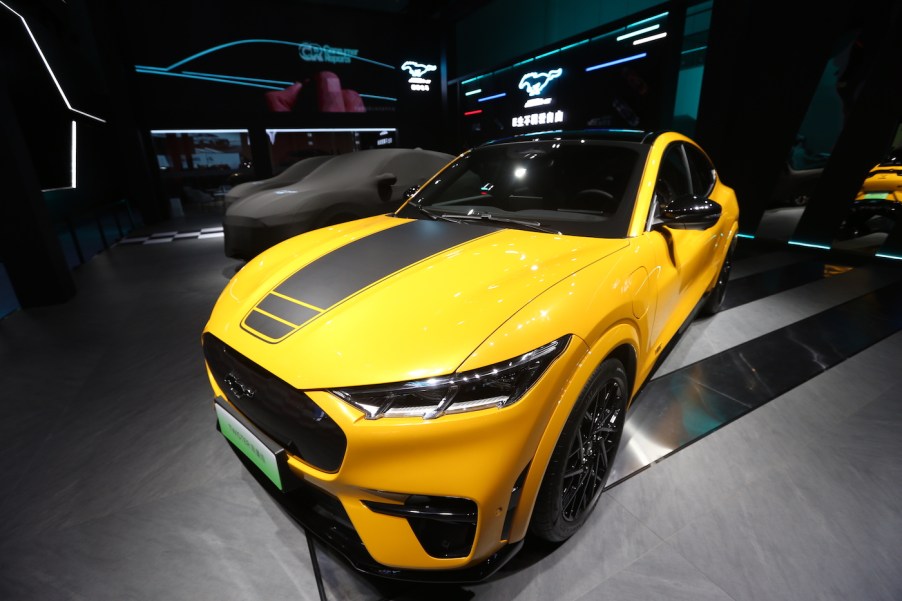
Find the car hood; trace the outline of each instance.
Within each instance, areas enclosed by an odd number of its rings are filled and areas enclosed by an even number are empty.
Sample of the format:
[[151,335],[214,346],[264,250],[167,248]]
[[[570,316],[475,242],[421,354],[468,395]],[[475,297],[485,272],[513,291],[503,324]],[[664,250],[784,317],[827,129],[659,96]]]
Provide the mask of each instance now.
[[[296,388],[311,389],[396,382],[451,373],[502,324],[533,299],[565,277],[628,245],[627,241],[566,236],[477,225],[379,216],[312,232],[277,245],[242,269],[223,293],[206,329]],[[549,340],[561,334],[549,332]]]

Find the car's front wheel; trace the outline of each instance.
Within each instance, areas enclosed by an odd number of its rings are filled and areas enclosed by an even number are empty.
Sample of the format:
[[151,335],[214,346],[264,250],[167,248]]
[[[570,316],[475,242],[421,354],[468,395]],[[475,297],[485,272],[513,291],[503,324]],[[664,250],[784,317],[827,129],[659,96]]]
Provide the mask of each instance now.
[[608,358],[596,369],[583,390],[568,419],[553,452],[539,492],[530,526],[530,532],[541,539],[551,542],[560,542],[570,537],[582,526],[596,505],[606,483],[622,435],[629,392],[627,375],[620,360]]

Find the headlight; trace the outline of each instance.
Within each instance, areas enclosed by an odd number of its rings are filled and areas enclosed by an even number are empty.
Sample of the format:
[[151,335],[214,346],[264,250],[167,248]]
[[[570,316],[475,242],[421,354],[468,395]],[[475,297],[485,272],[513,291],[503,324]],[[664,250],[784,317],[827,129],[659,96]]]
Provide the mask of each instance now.
[[433,419],[448,413],[461,413],[495,407],[505,407],[518,401],[540,377],[551,363],[565,348],[569,339],[568,335],[515,358],[478,369],[435,378],[368,387],[357,387],[333,390],[333,394],[364,412],[367,419],[376,419],[384,417],[421,417],[425,419]]

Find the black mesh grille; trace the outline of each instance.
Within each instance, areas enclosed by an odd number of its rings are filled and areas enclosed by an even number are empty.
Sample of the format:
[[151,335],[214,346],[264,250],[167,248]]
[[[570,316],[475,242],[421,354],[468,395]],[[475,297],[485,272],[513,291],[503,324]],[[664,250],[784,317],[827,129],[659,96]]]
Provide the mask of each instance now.
[[203,334],[204,355],[215,380],[230,402],[258,427],[293,454],[321,470],[331,472],[337,471],[342,462],[347,444],[346,438],[340,427],[305,394],[264,370],[242,355],[233,350],[211,334]]

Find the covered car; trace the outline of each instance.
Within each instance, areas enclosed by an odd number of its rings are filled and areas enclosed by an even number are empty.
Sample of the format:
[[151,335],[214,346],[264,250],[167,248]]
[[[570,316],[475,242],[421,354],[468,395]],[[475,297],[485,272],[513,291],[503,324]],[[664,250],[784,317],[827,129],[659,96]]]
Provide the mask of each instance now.
[[398,211],[315,230],[275,245],[239,271],[223,291],[201,336],[219,430],[262,485],[308,529],[362,571],[384,577],[471,581],[485,578],[511,558],[528,535],[557,543],[575,534],[594,509],[605,486],[623,432],[628,408],[681,329],[700,311],[717,312],[724,298],[738,226],[738,201],[699,146],[682,134],[617,131],[550,132],[491,142],[464,153],[422,186]]
[[224,199],[226,208],[236,202],[257,193],[290,185],[301,181],[315,169],[335,156],[333,155],[322,155],[302,159],[291,165],[278,174],[270,178],[260,180],[244,182],[234,186],[226,192]]
[[403,202],[407,191],[421,184],[454,159],[453,155],[424,149],[387,148],[358,151],[336,156],[295,184],[258,193],[227,208],[223,220],[225,255],[247,261],[277,243],[307,231],[359,218],[392,212]]

